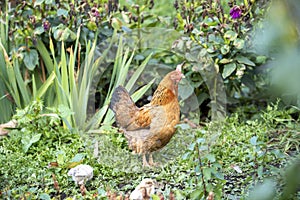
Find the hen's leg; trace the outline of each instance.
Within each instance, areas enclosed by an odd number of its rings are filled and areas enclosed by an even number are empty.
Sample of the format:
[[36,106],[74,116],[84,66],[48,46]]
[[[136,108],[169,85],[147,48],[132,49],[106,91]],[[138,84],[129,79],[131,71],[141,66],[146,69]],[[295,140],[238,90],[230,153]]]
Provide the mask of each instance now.
[[143,154],[143,167],[150,167],[150,166],[147,160],[146,155],[147,154]]
[[153,161],[153,157],[151,152],[149,155],[149,165],[152,166],[157,166],[158,164]]

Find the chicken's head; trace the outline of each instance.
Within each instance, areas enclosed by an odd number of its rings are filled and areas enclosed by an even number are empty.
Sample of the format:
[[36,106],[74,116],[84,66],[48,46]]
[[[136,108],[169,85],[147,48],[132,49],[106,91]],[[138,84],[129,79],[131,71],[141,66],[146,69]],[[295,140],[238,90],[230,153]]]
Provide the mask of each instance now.
[[170,77],[172,81],[175,81],[173,82],[178,83],[182,78],[186,78],[185,77],[182,72],[182,70],[181,70],[183,65],[185,64],[183,63],[178,65],[177,66],[175,71],[174,69],[174,71],[170,73]]

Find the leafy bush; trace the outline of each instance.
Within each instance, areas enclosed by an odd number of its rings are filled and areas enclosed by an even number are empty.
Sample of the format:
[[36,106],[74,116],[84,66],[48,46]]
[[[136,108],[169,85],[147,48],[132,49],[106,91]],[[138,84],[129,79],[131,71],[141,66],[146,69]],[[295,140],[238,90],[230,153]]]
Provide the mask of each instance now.
[[[244,198],[248,196],[250,191],[263,180],[267,178],[271,178],[278,183],[275,195],[280,196],[284,188],[282,182],[281,173],[290,161],[299,156],[299,122],[294,120],[291,116],[293,109],[285,111],[280,109],[278,104],[268,105],[266,110],[256,116],[258,118],[251,120],[243,119],[238,112],[229,117],[222,123],[218,122],[210,123],[193,130],[187,129],[189,126],[183,124],[179,127],[193,135],[187,139],[191,142],[182,156],[180,163],[181,166],[187,166],[190,175],[189,184],[185,185],[185,190],[181,194],[189,197],[189,199],[200,199],[205,198],[211,191],[219,199],[229,199]],[[196,127],[193,123],[188,121],[191,127]]]
[[[3,1],[1,12],[1,34],[0,62],[2,68],[0,85],[1,89],[0,98],[1,98],[0,107],[2,108],[6,107],[0,119],[1,122],[7,121],[12,115],[16,107],[23,108],[30,103],[31,97],[37,94],[36,89],[41,89],[40,86],[44,84],[44,92],[54,77],[53,67],[49,66],[55,61],[60,59],[62,46],[63,43],[66,49],[73,46],[76,40],[80,41],[80,49],[74,61],[74,66],[80,66],[81,62],[80,57],[84,60],[86,55],[83,51],[90,40],[102,42],[113,34],[113,30],[109,23],[110,13],[116,10],[115,4],[106,11],[104,2],[95,4],[89,1],[70,1],[66,0],[58,2],[53,0],[31,1],[16,1]],[[51,44],[57,57],[52,58],[50,47],[51,40],[56,41]],[[81,29],[80,35],[77,35],[77,29]],[[96,30],[101,30],[100,34],[96,34]]]
[[[223,105],[225,100],[228,103],[235,103],[234,99],[246,97],[253,97],[266,82],[263,80],[264,76],[258,71],[258,67],[266,62],[267,57],[258,55],[255,53],[251,39],[251,35],[254,28],[262,19],[268,4],[260,4],[259,2],[247,1],[195,1],[189,2],[177,0],[174,3],[177,13],[175,20],[175,26],[176,30],[185,32],[189,37],[183,38],[177,42],[177,48],[184,54],[186,59],[193,64],[188,68],[189,78],[195,88],[196,95],[198,96],[201,103],[210,98],[212,104],[215,100],[215,96],[211,96],[211,91],[217,91],[217,94],[221,94],[212,82],[208,81],[214,77],[219,76],[219,82],[224,84],[226,93],[228,98],[223,101],[221,96],[220,98]],[[203,88],[203,83],[206,83],[209,91],[198,87]],[[203,65],[203,59],[207,59],[207,64]],[[200,94],[207,93],[206,97]],[[211,71],[209,75],[205,70]],[[223,87],[222,84],[217,87]]]
[[[18,110],[14,117],[17,121],[18,125],[16,129],[11,131],[8,137],[1,138],[0,142],[1,156],[1,184],[1,195],[8,198],[17,198],[28,195],[32,198],[36,198],[44,192],[51,194],[58,192],[52,187],[53,183],[53,175],[60,182],[68,183],[66,176],[68,168],[76,163],[86,161],[89,154],[85,149],[78,132],[72,132],[62,126],[62,120],[60,114],[45,112],[41,101],[36,101],[23,110]],[[59,168],[51,168],[51,163],[57,164]]]
[[[108,105],[112,91],[118,85],[124,85],[127,77],[128,71],[135,53],[133,51],[129,57],[130,48],[124,45],[121,36],[117,47],[111,48],[118,40],[115,33],[111,39],[103,43],[104,48],[97,47],[97,40],[86,43],[85,52],[82,57],[79,53],[81,46],[79,42],[81,33],[81,29],[79,28],[76,35],[75,46],[71,48],[66,49],[64,41],[60,45],[61,47],[59,55],[56,55],[56,50],[52,39],[50,37],[49,44],[50,54],[47,50],[43,43],[39,41],[36,47],[44,61],[44,67],[50,72],[49,76],[44,76],[45,80],[40,80],[35,77],[40,75],[34,73],[30,74],[27,70],[21,70],[22,63],[15,54],[19,54],[14,51],[14,56],[10,59],[7,51],[3,46],[1,40],[0,45],[2,49],[0,56],[3,56],[4,65],[10,66],[3,69],[4,85],[8,89],[18,108],[22,108],[29,104],[30,101],[39,98],[43,98],[47,106],[59,108],[64,107],[71,110],[73,114],[67,118],[67,124],[69,128],[74,127],[78,127],[82,129],[87,129],[96,128],[102,123],[109,125],[113,122],[112,117],[112,113],[106,114],[108,111]],[[101,80],[102,76],[105,71],[109,71],[110,73],[106,94],[101,100],[102,104],[96,104],[96,99],[95,94],[97,90],[98,84]],[[151,53],[141,64],[136,66],[136,72],[134,72],[126,84],[126,89],[131,90],[144,69],[151,56]],[[143,87],[142,87],[133,94],[133,98],[136,102],[153,82],[151,81]],[[99,109],[95,116],[95,109]]]
[[[97,38],[97,36],[100,38],[105,39],[113,33],[109,23],[110,13],[116,11],[117,5],[113,4],[107,9],[104,7],[108,4],[105,2],[99,2],[95,3],[90,1],[73,1],[65,0],[57,2],[53,0],[43,0],[41,1],[15,2],[16,4],[7,11],[10,17],[9,20],[9,24],[11,28],[11,33],[10,37],[12,44],[17,47],[20,45],[24,45],[29,48],[36,46],[36,41],[41,39],[48,44],[48,38],[51,37],[57,41],[71,42],[75,41],[77,29],[80,27],[82,28],[82,33],[80,37],[83,44],[88,40],[93,40]],[[100,35],[94,35],[98,29],[98,28],[102,30]],[[30,54],[34,51],[30,52],[27,48],[27,50]]]
[[[127,89],[131,90],[150,58],[151,52],[136,64],[132,62],[135,54],[136,44],[130,48],[125,45],[121,36],[118,44],[116,30],[114,34],[107,20],[116,9],[117,5],[112,5],[110,1],[107,6],[113,6],[108,10],[104,9],[105,3],[95,4],[88,2],[77,2],[73,5],[70,1],[63,1],[57,4],[52,1],[39,1],[37,2],[25,2],[10,9],[6,8],[5,17],[5,23],[1,25],[1,47],[0,52],[2,72],[1,89],[1,99],[0,106],[9,108],[8,104],[12,109],[4,109],[7,113],[0,122],[8,121],[15,108],[23,108],[37,98],[43,98],[47,106],[54,107],[65,106],[75,113],[68,118],[69,126],[77,126],[83,129],[95,128],[101,123],[108,125],[112,123],[112,113],[104,118],[107,111],[110,95],[116,84],[124,84],[130,67],[134,64],[136,72],[132,74],[127,85]],[[136,101],[150,86],[153,81],[152,81],[133,95]],[[8,30],[15,25],[19,30],[8,34]],[[110,33],[102,38],[105,31],[101,29],[108,29]],[[17,18],[10,17],[13,12]],[[33,40],[27,38],[33,35]],[[19,39],[10,42],[15,37]],[[107,84],[101,84],[107,79]],[[97,25],[97,29],[90,29]],[[95,116],[95,109],[99,110]],[[18,46],[27,47],[24,49]],[[8,98],[13,99],[8,102]],[[108,36],[112,37],[105,40]]]

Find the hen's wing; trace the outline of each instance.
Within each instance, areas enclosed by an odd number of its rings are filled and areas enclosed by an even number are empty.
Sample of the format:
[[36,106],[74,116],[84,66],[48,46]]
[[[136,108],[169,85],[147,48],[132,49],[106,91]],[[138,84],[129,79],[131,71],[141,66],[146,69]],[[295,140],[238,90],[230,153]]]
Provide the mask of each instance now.
[[[125,135],[129,143],[129,148],[133,150],[133,152],[138,153],[146,153],[154,151],[159,149],[165,145],[169,140],[168,136],[170,131],[168,131],[169,127],[167,120],[167,116],[165,110],[163,106],[150,106],[150,105],[146,107],[148,109],[149,117],[151,118],[151,122],[149,127],[139,129],[130,131],[131,130],[125,130]],[[167,142],[164,141],[167,140]]]
[[151,116],[150,118],[149,108],[146,106],[139,108],[137,107],[131,98],[129,94],[125,88],[121,86],[118,86],[115,90],[112,95],[111,100],[109,107],[114,111],[117,124],[121,127],[126,130],[135,130],[149,127],[151,122]]
[[[166,115],[166,114],[162,106],[157,106],[145,105],[142,109],[135,121],[126,129],[127,132],[129,136],[140,138],[145,138],[149,136],[151,134],[159,133],[161,130],[164,125],[165,127]],[[141,125],[145,125],[146,126],[141,126]]]
[[109,107],[114,111],[117,124],[121,127],[126,128],[130,123],[134,117],[136,112],[138,111],[138,109],[131,98],[129,94],[125,88],[121,86],[118,86],[115,90],[112,95],[111,100]]
[[126,130],[131,131],[142,129],[148,129],[150,126],[152,118],[151,117],[151,110],[149,104],[148,104],[144,106],[138,109],[138,110],[135,114],[132,120],[128,125],[126,129]]

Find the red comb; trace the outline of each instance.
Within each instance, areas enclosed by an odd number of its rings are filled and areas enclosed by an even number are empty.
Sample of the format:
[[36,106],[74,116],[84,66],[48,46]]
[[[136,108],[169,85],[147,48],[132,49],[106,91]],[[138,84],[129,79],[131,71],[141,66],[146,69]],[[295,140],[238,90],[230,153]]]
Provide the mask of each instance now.
[[178,66],[177,64],[176,71],[177,71],[181,72],[182,65],[180,63]]
[[176,70],[177,71],[181,72],[182,71],[182,67],[186,62],[185,61],[182,63],[177,65]]
[[186,63],[184,62],[182,63],[177,65],[176,70],[177,71],[181,73],[182,78],[186,78],[185,77],[181,72],[182,72],[182,66]]

